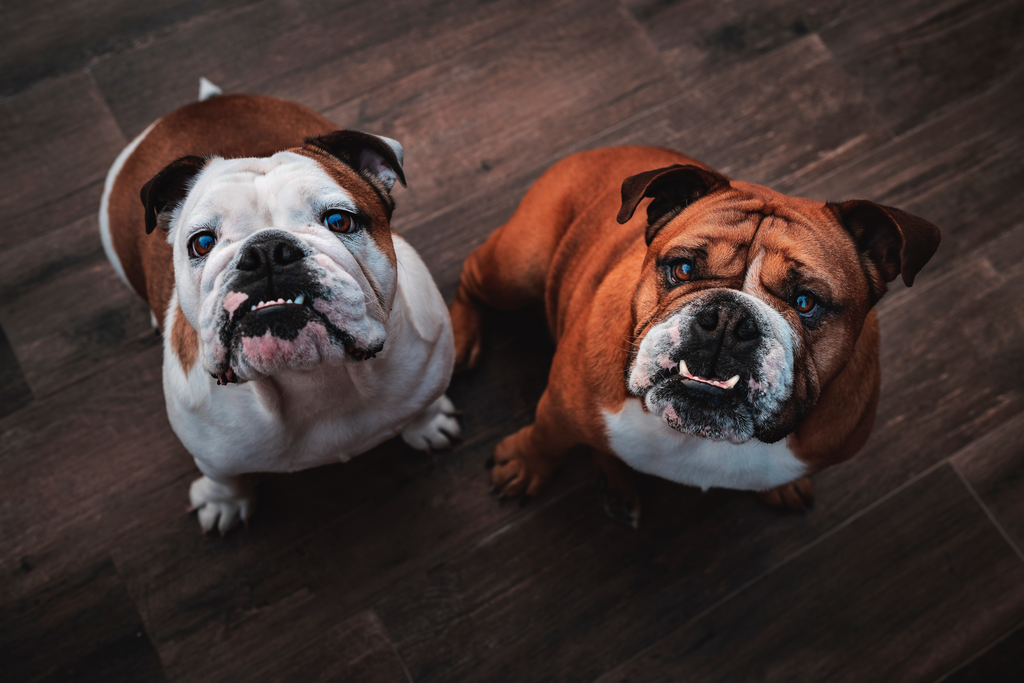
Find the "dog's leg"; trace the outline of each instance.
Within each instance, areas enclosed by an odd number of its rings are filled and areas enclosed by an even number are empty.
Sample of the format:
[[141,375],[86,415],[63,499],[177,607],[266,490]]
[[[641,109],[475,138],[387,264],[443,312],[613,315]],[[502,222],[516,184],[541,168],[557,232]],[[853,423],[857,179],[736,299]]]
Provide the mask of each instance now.
[[769,506],[797,511],[802,511],[812,506],[814,497],[813,486],[810,477],[803,477],[792,482],[770,489],[758,492],[758,496]]
[[614,520],[638,528],[641,512],[641,503],[634,484],[633,471],[618,457],[592,448],[596,480],[596,492],[607,515]]
[[192,483],[189,493],[190,497],[191,509],[197,511],[200,524],[204,534],[216,528],[223,536],[241,521],[247,523],[255,509],[255,476],[245,475],[237,477],[221,476],[214,478],[204,475]]
[[498,494],[500,498],[520,496],[537,496],[548,483],[557,468],[564,462],[566,454],[578,441],[574,438],[573,431],[555,408],[549,388],[538,402],[536,421],[502,440],[496,447],[492,458],[487,465],[491,468],[492,491]]
[[446,395],[442,395],[404,429],[401,434],[403,440],[412,447],[419,450],[430,451],[444,450],[450,448],[454,442],[461,438],[461,428],[457,419],[459,413]]

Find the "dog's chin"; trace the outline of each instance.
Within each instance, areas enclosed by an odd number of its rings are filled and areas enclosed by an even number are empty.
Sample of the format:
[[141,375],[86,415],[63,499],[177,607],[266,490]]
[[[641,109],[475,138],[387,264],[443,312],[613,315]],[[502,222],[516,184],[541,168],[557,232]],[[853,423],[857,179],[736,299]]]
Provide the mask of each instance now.
[[354,336],[331,323],[329,319],[310,306],[278,305],[247,313],[231,325],[230,340],[230,359],[227,367],[212,373],[222,383],[253,380],[287,370],[309,370],[317,367],[339,365],[347,360],[362,361],[372,358],[381,350],[383,343],[361,344]]
[[751,408],[740,391],[734,389],[730,391],[710,390],[689,387],[677,378],[657,385],[646,393],[644,400],[649,411],[662,417],[671,428],[682,433],[716,441],[725,441],[736,444],[745,443],[755,436],[755,425]]

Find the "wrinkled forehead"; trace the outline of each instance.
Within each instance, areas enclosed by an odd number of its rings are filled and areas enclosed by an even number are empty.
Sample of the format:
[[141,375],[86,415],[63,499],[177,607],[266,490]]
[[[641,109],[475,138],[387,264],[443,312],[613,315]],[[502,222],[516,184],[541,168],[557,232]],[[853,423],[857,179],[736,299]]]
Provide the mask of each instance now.
[[310,207],[320,206],[358,211],[353,196],[343,188],[313,159],[291,152],[280,152],[270,157],[260,158],[226,159],[216,158],[210,161],[197,177],[182,209],[181,217],[190,223],[219,223],[226,219],[253,217],[260,213],[277,221],[304,218]]
[[677,219],[679,226],[663,251],[670,253],[674,251],[689,252],[714,266],[729,270],[740,268],[744,270],[760,257],[759,263],[770,262],[778,267],[789,266],[799,269],[819,271],[833,267],[843,253],[850,251],[851,240],[822,202],[780,194],[762,186],[733,181],[730,190],[707,197],[682,213]]

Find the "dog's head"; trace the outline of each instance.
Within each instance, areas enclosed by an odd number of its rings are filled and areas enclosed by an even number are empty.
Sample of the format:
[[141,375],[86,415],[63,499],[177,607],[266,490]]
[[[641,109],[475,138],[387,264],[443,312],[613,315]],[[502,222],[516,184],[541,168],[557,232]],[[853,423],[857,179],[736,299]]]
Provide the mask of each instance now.
[[222,382],[256,379],[286,368],[298,369],[370,358],[382,348],[397,281],[396,257],[389,224],[394,204],[389,192],[396,180],[404,182],[401,147],[396,141],[353,131],[336,131],[270,157],[238,159],[183,157],[167,166],[141,189],[148,233],[160,227],[173,247],[176,292],[182,312],[199,334],[203,366]]
[[793,431],[850,358],[868,312],[886,291],[886,284],[901,274],[907,286],[938,248],[940,236],[936,226],[899,210],[865,201],[825,203],[782,195],[759,185],[733,181],[703,167],[677,165],[632,176],[623,183],[619,223],[628,222],[642,199],[652,198],[647,208],[646,240],[649,247],[632,304],[634,343],[627,371],[627,389],[677,431],[716,440],[775,442]]

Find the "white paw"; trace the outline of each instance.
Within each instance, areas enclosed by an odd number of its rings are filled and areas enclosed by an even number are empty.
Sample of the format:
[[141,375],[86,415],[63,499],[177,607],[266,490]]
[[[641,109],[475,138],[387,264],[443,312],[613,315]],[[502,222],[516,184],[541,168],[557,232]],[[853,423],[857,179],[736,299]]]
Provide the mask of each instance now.
[[252,482],[240,478],[227,482],[220,482],[204,476],[191,483],[189,495],[192,510],[197,511],[202,531],[206,533],[216,528],[223,536],[240,522],[248,522],[255,508],[255,491]]
[[447,396],[442,395],[421,414],[414,419],[401,434],[404,441],[412,447],[419,450],[430,451],[449,449],[457,439],[461,438],[461,428],[457,419],[458,412]]

